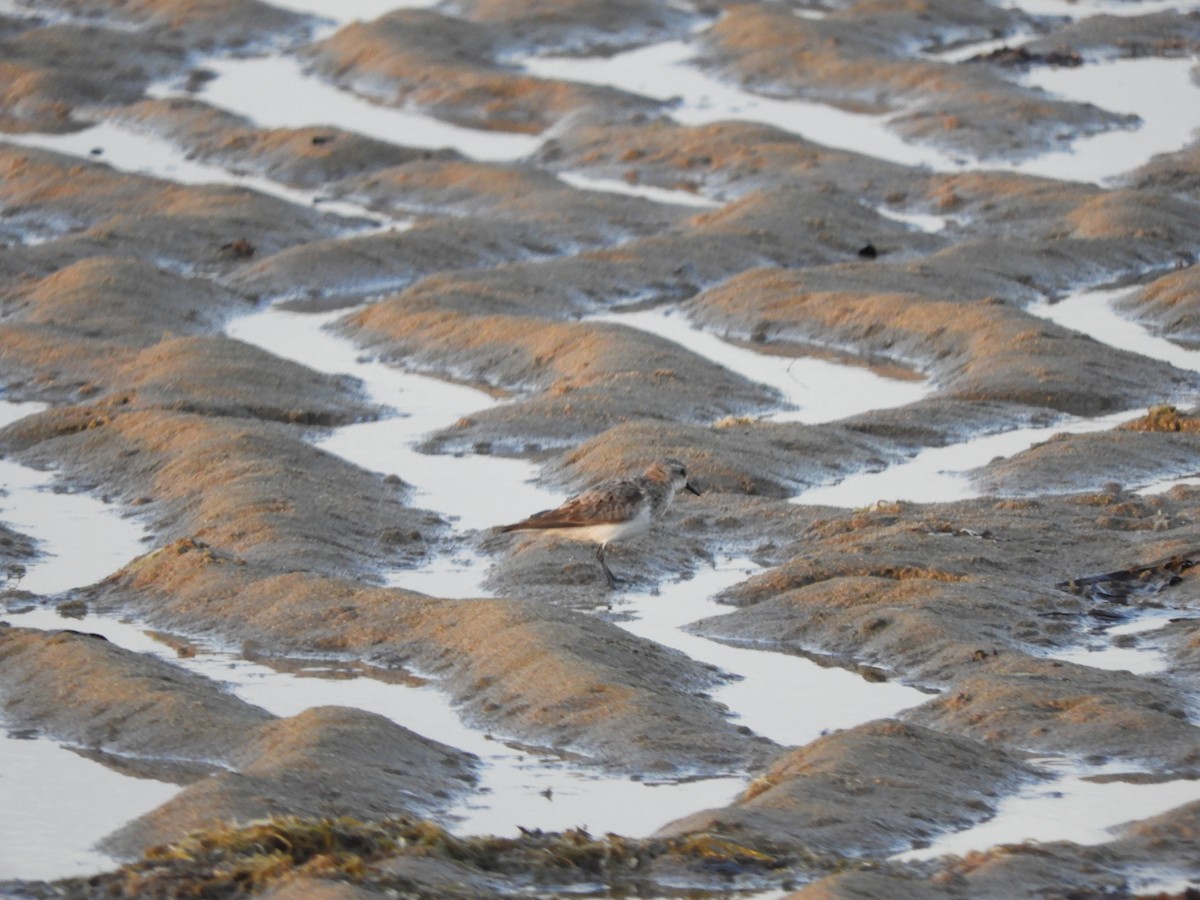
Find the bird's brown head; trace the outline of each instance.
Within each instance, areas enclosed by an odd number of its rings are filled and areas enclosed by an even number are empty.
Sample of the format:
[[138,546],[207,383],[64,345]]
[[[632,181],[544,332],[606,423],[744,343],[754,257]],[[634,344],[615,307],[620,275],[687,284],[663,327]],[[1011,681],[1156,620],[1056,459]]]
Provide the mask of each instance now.
[[680,460],[673,458],[662,458],[651,464],[644,473],[644,477],[655,482],[666,484],[671,484],[675,491],[686,490],[697,495],[701,493],[688,479],[686,467]]

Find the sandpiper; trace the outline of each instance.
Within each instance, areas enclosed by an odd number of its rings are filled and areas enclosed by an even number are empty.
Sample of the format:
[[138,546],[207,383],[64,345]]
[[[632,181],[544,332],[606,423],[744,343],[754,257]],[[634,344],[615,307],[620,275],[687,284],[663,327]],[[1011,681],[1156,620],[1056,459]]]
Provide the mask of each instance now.
[[611,542],[643,534],[666,512],[678,490],[682,488],[696,494],[700,493],[688,480],[685,466],[678,459],[664,458],[653,462],[641,476],[604,482],[566,501],[555,509],[539,512],[522,521],[500,528],[502,532],[525,531],[543,531],[574,540],[598,543],[597,556],[611,590],[617,583],[605,560],[605,552]]

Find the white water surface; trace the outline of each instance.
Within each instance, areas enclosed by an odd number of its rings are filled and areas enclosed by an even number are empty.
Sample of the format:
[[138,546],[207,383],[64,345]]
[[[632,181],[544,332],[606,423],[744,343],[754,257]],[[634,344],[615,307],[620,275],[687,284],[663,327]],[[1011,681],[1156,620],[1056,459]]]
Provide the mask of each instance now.
[[902,223],[925,233],[937,233],[943,231],[953,222],[957,221],[956,217],[932,214],[903,212],[882,206],[873,208],[879,215],[885,218]]
[[956,63],[963,62],[972,58],[1006,48],[1014,49],[1029,41],[1038,37],[1037,33],[1023,31],[999,38],[953,45],[945,48],[936,48],[926,53],[929,58],[946,63]]
[[559,179],[576,189],[614,193],[638,197],[660,203],[707,208],[714,208],[722,205],[719,201],[686,190],[661,188],[650,185],[632,184],[619,179],[598,178],[582,173],[563,172],[558,174]]
[[[461,834],[517,835],[521,826],[555,831],[585,825],[596,834],[611,831],[634,837],[647,835],[671,820],[700,809],[727,804],[746,783],[741,775],[669,781],[635,780],[510,746],[464,724],[448,697],[434,686],[397,683],[369,678],[320,677],[338,669],[336,661],[315,659],[297,674],[279,671],[204,640],[194,641],[195,656],[180,659],[172,648],[152,638],[142,627],[107,616],[90,615],[66,620],[50,609],[36,608],[25,613],[2,616],[15,626],[48,629],[70,628],[100,634],[125,649],[154,655],[223,684],[237,696],[280,717],[293,716],[313,707],[329,705],[351,707],[376,713],[426,737],[481,757],[479,789],[451,810],[453,829]],[[114,816],[109,822],[109,832],[127,820]],[[58,814],[72,805],[56,806]]]
[[417,112],[377,104],[305,72],[299,60],[288,56],[210,59],[204,65],[218,76],[207,82],[194,94],[162,85],[150,88],[149,94],[161,97],[196,96],[208,103],[249,118],[263,128],[294,128],[318,125],[333,126],[400,145],[435,149],[449,146],[476,160],[511,161],[528,155],[540,145],[540,137],[459,127]]
[[46,404],[38,402],[15,402],[0,398],[0,429],[28,416],[42,412],[47,408]]
[[[4,732],[0,737],[0,817],[0,878],[46,878],[87,874],[111,867],[112,860],[91,848],[118,825],[151,810],[173,796],[178,786],[122,775],[43,738],[21,739]],[[54,473],[37,471],[8,460],[0,460],[0,521],[37,540],[41,556],[26,563],[26,574],[13,586],[36,593],[54,594],[98,581],[124,565],[142,550],[143,528],[114,507],[86,494],[60,492]],[[43,409],[43,404],[0,401],[0,427]],[[13,617],[0,612],[0,621],[13,621]],[[57,627],[71,627],[69,620],[59,620]]]
[[1164,672],[1169,668],[1169,658],[1161,647],[1151,642],[1139,640],[1132,646],[1118,646],[1118,640],[1147,633],[1168,626],[1173,620],[1197,618],[1197,612],[1185,609],[1158,609],[1133,607],[1129,621],[1100,630],[1098,634],[1090,636],[1083,644],[1064,652],[1051,654],[1054,658],[1103,669],[1146,675]]
[[122,514],[120,508],[87,494],[64,492],[54,473],[38,471],[7,460],[0,460],[0,482],[5,492],[0,497],[0,521],[36,540],[40,556],[26,563],[26,573],[19,581],[19,589],[42,594],[55,594],[99,581],[121,568],[143,550],[144,529],[136,520]]
[[933,387],[928,381],[884,378],[864,366],[847,365],[813,357],[790,357],[759,353],[724,340],[691,324],[684,315],[661,309],[606,313],[588,319],[624,325],[667,339],[741,376],[776,390],[789,408],[765,417],[768,421],[814,423],[834,421],[871,410],[903,406],[925,397]]
[[[151,653],[225,685],[242,699],[280,716],[291,716],[318,705],[343,705],[375,712],[423,735],[480,756],[484,762],[480,791],[464,800],[454,811],[456,832],[516,835],[520,826],[550,830],[584,826],[596,833],[611,831],[629,836],[645,836],[672,820],[700,809],[726,805],[746,784],[742,775],[669,781],[635,780],[512,748],[464,725],[445,695],[433,687],[390,683],[369,678],[341,679],[315,677],[334,663],[313,660],[309,675],[280,672],[203,641],[195,641],[196,655],[182,659],[139,627],[111,617],[91,615],[67,619],[45,608],[4,616],[15,626],[46,629],[69,628],[96,633],[133,652]],[[819,733],[822,715],[833,710],[834,727],[844,727],[924,701],[925,695],[899,685],[873,684],[842,670],[827,670],[801,658],[724,647],[687,634],[669,635],[681,619],[727,611],[713,603],[705,605],[699,595],[727,585],[745,572],[745,566],[727,565],[684,584],[692,598],[667,617],[653,613],[631,631],[667,637],[676,645],[710,645],[722,662],[739,656],[757,671],[742,671],[748,681],[720,690],[718,700],[734,701],[740,721],[760,728],[778,718],[779,737],[809,739]],[[803,695],[811,688],[814,673],[826,685],[852,688],[843,705],[834,712],[835,699],[829,691],[815,705]],[[633,601],[644,609],[671,610],[671,596],[644,595]],[[795,701],[773,690],[783,679],[796,687]]]
[[270,5],[294,12],[315,16],[329,21],[338,26],[344,26],[356,22],[373,20],[398,9],[423,9],[435,7],[442,0],[269,0]]
[[631,619],[617,623],[631,633],[681,651],[694,660],[709,663],[738,676],[737,680],[712,690],[713,699],[728,706],[737,722],[784,746],[801,746],[832,730],[852,727],[875,719],[889,717],[928,700],[930,696],[898,682],[870,682],[854,672],[834,666],[825,667],[805,657],[746,646],[733,646],[687,632],[686,626],[703,618],[728,614],[732,609],[713,600],[716,594],[762,570],[748,559],[734,558],[719,561],[712,567],[699,570],[692,579],[661,585],[654,593],[622,595],[613,610],[632,615]]
[[1166,478],[1137,488],[1137,493],[1146,496],[1152,496],[1156,494],[1164,493],[1176,486],[1196,487],[1200,485],[1200,473],[1190,473],[1185,475]]
[[1109,671],[1125,671],[1139,675],[1149,675],[1165,671],[1168,665],[1167,657],[1160,648],[1137,645],[1129,647],[1118,646],[1111,640],[1117,636],[1114,629],[1103,635],[1068,650],[1051,654],[1055,659]]
[[[0,521],[36,541],[40,556],[25,563],[26,571],[15,586],[34,593],[55,594],[99,581],[121,568],[144,549],[145,530],[139,522],[123,513],[120,508],[88,494],[66,491],[54,472],[37,470],[6,459],[0,459]],[[0,428],[45,409],[42,403],[16,403],[0,399]]]
[[994,5],[1003,8],[1020,10],[1031,15],[1061,17],[1077,21],[1095,15],[1105,15],[1121,17],[1134,17],[1172,10],[1184,12],[1200,8],[1200,3],[1193,0],[1128,0],[990,0]]
[[[458,528],[466,530],[488,528],[513,520],[515,513],[547,508],[561,502],[562,493],[548,491],[533,483],[538,468],[529,461],[485,455],[462,457],[418,453],[415,447],[429,433],[445,427],[470,414],[496,406],[500,401],[474,388],[402,370],[368,358],[352,342],[325,327],[348,313],[345,309],[326,313],[302,313],[274,307],[230,321],[226,334],[324,373],[345,374],[361,379],[372,401],[396,411],[393,416],[336,429],[315,444],[364,468],[386,474],[394,474],[417,488],[410,502],[454,519]],[[397,573],[397,583],[407,587],[402,573]]]
[[1144,410],[1122,412],[1098,418],[1071,417],[1048,427],[1020,428],[947,446],[925,449],[908,461],[877,472],[863,472],[852,475],[835,484],[810,488],[792,499],[796,503],[854,508],[866,507],[881,501],[950,502],[980,496],[967,473],[998,458],[1011,456],[1062,433],[1077,434],[1108,430],[1144,414]]
[[45,738],[22,739],[0,731],[0,811],[0,879],[47,879],[87,875],[113,868],[113,859],[92,848],[119,824],[136,818],[166,802],[180,790],[177,785],[125,776]]
[[[1183,149],[1195,141],[1200,124],[1200,86],[1190,75],[1197,62],[1192,58],[1123,58],[1090,63],[1077,67],[1034,67],[1021,80],[1057,97],[1080,103],[1089,103],[1111,112],[1137,114],[1142,123],[1134,129],[1119,129],[1077,139],[1069,147],[998,168],[1010,168],[1025,174],[1101,184],[1147,163],[1157,154]],[[1129,6],[1140,7],[1148,4],[1138,3]]]
[[1141,784],[1118,781],[1096,782],[1087,779],[1099,775],[1137,774],[1141,771],[1119,763],[1090,768],[1068,760],[1051,759],[1041,761],[1042,767],[1056,776],[1052,781],[1031,785],[1000,801],[995,817],[974,827],[937,838],[929,847],[904,852],[893,857],[898,860],[925,860],[948,854],[962,855],[973,850],[983,850],[999,844],[1067,840],[1084,845],[1103,844],[1116,836],[1112,829],[1125,823],[1155,816],[1182,805],[1200,799],[1200,780],[1179,779],[1153,784]]
[[1181,149],[1191,143],[1200,124],[1200,86],[1189,76],[1194,59],[1126,58],[1092,62],[1078,68],[1036,67],[1018,77],[1022,82],[1061,99],[1091,104],[1112,112],[1138,114],[1141,125],[1076,139],[1067,147],[1013,162],[983,163],[930,146],[908,142],[890,128],[891,116],[850,113],[829,105],[797,99],[778,99],[754,94],[704,72],[695,64],[691,44],[672,41],[631,50],[611,58],[541,57],[526,60],[525,69],[538,76],[607,85],[664,101],[678,100],[670,115],[684,125],[703,125],[725,120],[747,120],[772,125],[823,145],[937,171],[998,168],[1074,181],[1102,182],[1143,165],[1157,154]]
[[[1136,353],[1191,371],[1200,371],[1200,351],[1182,346],[1164,337],[1152,333],[1147,325],[1126,317],[1115,309],[1115,302],[1135,292],[1137,287],[1083,289],[1055,302],[1045,299],[1026,307],[1026,311],[1091,337],[1103,344]],[[1172,476],[1138,487],[1137,492],[1144,495],[1162,493],[1177,485],[1200,485],[1200,473],[1190,473],[1186,475]]]
[[1159,871],[1147,871],[1139,881],[1136,886],[1140,894],[1149,897],[1164,897],[1186,896],[1187,889],[1200,890],[1200,874],[1186,875],[1182,873],[1167,874]]
[[[455,518],[460,528],[484,528],[507,522],[531,511],[555,506],[563,497],[532,484],[536,468],[526,461],[484,456],[460,458],[415,453],[411,444],[430,432],[498,402],[484,393],[360,358],[356,345],[323,327],[346,312],[312,314],[273,308],[231,322],[227,334],[326,372],[350,374],[361,379],[371,399],[405,413],[400,416],[339,429],[317,445],[375,471],[393,472],[419,486],[413,502]],[[622,603],[641,625],[629,625],[630,630],[669,646],[687,645],[689,652],[703,650],[721,659],[746,680],[726,689],[741,699],[727,702],[738,715],[768,729],[783,728],[788,738],[768,734],[775,740],[803,742],[828,727],[843,727],[847,717],[859,722],[890,713],[898,701],[910,706],[925,696],[896,684],[876,685],[840,669],[827,669],[799,657],[728,647],[678,631],[677,627],[695,619],[729,611],[709,600],[714,593],[748,576],[747,566],[733,562],[647,595],[622,596]],[[770,687],[786,680],[810,686],[815,677],[829,686],[823,694],[834,695],[834,682],[851,692],[852,700],[840,694],[832,705],[817,704],[794,721],[780,717]],[[486,562],[465,553],[463,566],[444,566],[428,578],[457,577],[480,593],[473,563]],[[393,584],[423,590],[408,571],[396,571],[391,578]],[[440,596],[457,596],[438,585]],[[762,670],[757,680],[747,673]],[[730,350],[740,349],[717,341]],[[637,629],[651,629],[652,636]]]
[[961,169],[962,160],[934,148],[908,143],[888,127],[889,115],[856,114],[825,104],[795,99],[778,99],[752,94],[705,72],[694,64],[695,51],[689,43],[676,40],[647,46],[606,57],[536,57],[525,60],[525,70],[539,77],[610,86],[662,101],[679,99],[670,116],[683,125],[705,125],[730,119],[767,123],[821,144],[913,166],[926,166],[938,171]]
[[1089,336],[1101,343],[1168,363],[1187,370],[1200,371],[1200,350],[1188,349],[1164,337],[1153,334],[1146,326],[1119,313],[1112,305],[1118,300],[1136,292],[1137,288],[1123,287],[1117,288],[1084,289],[1055,302],[1043,300],[1025,307],[1027,312]]

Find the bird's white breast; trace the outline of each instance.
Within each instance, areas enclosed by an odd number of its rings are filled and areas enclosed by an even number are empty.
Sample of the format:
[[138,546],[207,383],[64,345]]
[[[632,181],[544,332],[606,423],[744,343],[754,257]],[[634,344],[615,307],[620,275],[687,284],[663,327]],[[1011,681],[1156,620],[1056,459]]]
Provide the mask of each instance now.
[[641,504],[633,517],[625,521],[617,522],[598,523],[593,525],[583,525],[560,529],[554,529],[554,533],[573,540],[603,543],[631,538],[641,534],[649,529],[653,520],[648,504]]

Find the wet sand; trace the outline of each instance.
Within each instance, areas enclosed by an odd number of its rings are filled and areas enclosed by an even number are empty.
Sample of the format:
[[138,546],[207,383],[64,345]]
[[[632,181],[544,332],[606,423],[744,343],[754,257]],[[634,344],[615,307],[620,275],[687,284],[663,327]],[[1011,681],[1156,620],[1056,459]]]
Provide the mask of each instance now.
[[[862,897],[1130,896],[1200,880],[1192,838],[1200,805],[1195,562],[1200,561],[1196,331],[1200,151],[1193,139],[1200,10],[1195,3],[676,4],[659,0],[373,4],[334,22],[296,3],[0,2],[0,383],[3,387],[0,700],[8,757],[62,766],[62,784],[128,785],[129,798],[70,834],[61,793],[7,812],[14,835],[63,832],[0,859],[0,894],[25,897],[174,896],[195,888],[283,897],[594,895]],[[496,533],[493,528],[665,454],[683,459],[703,495],[682,497],[652,535],[610,551],[623,585],[612,593],[586,545]]]

